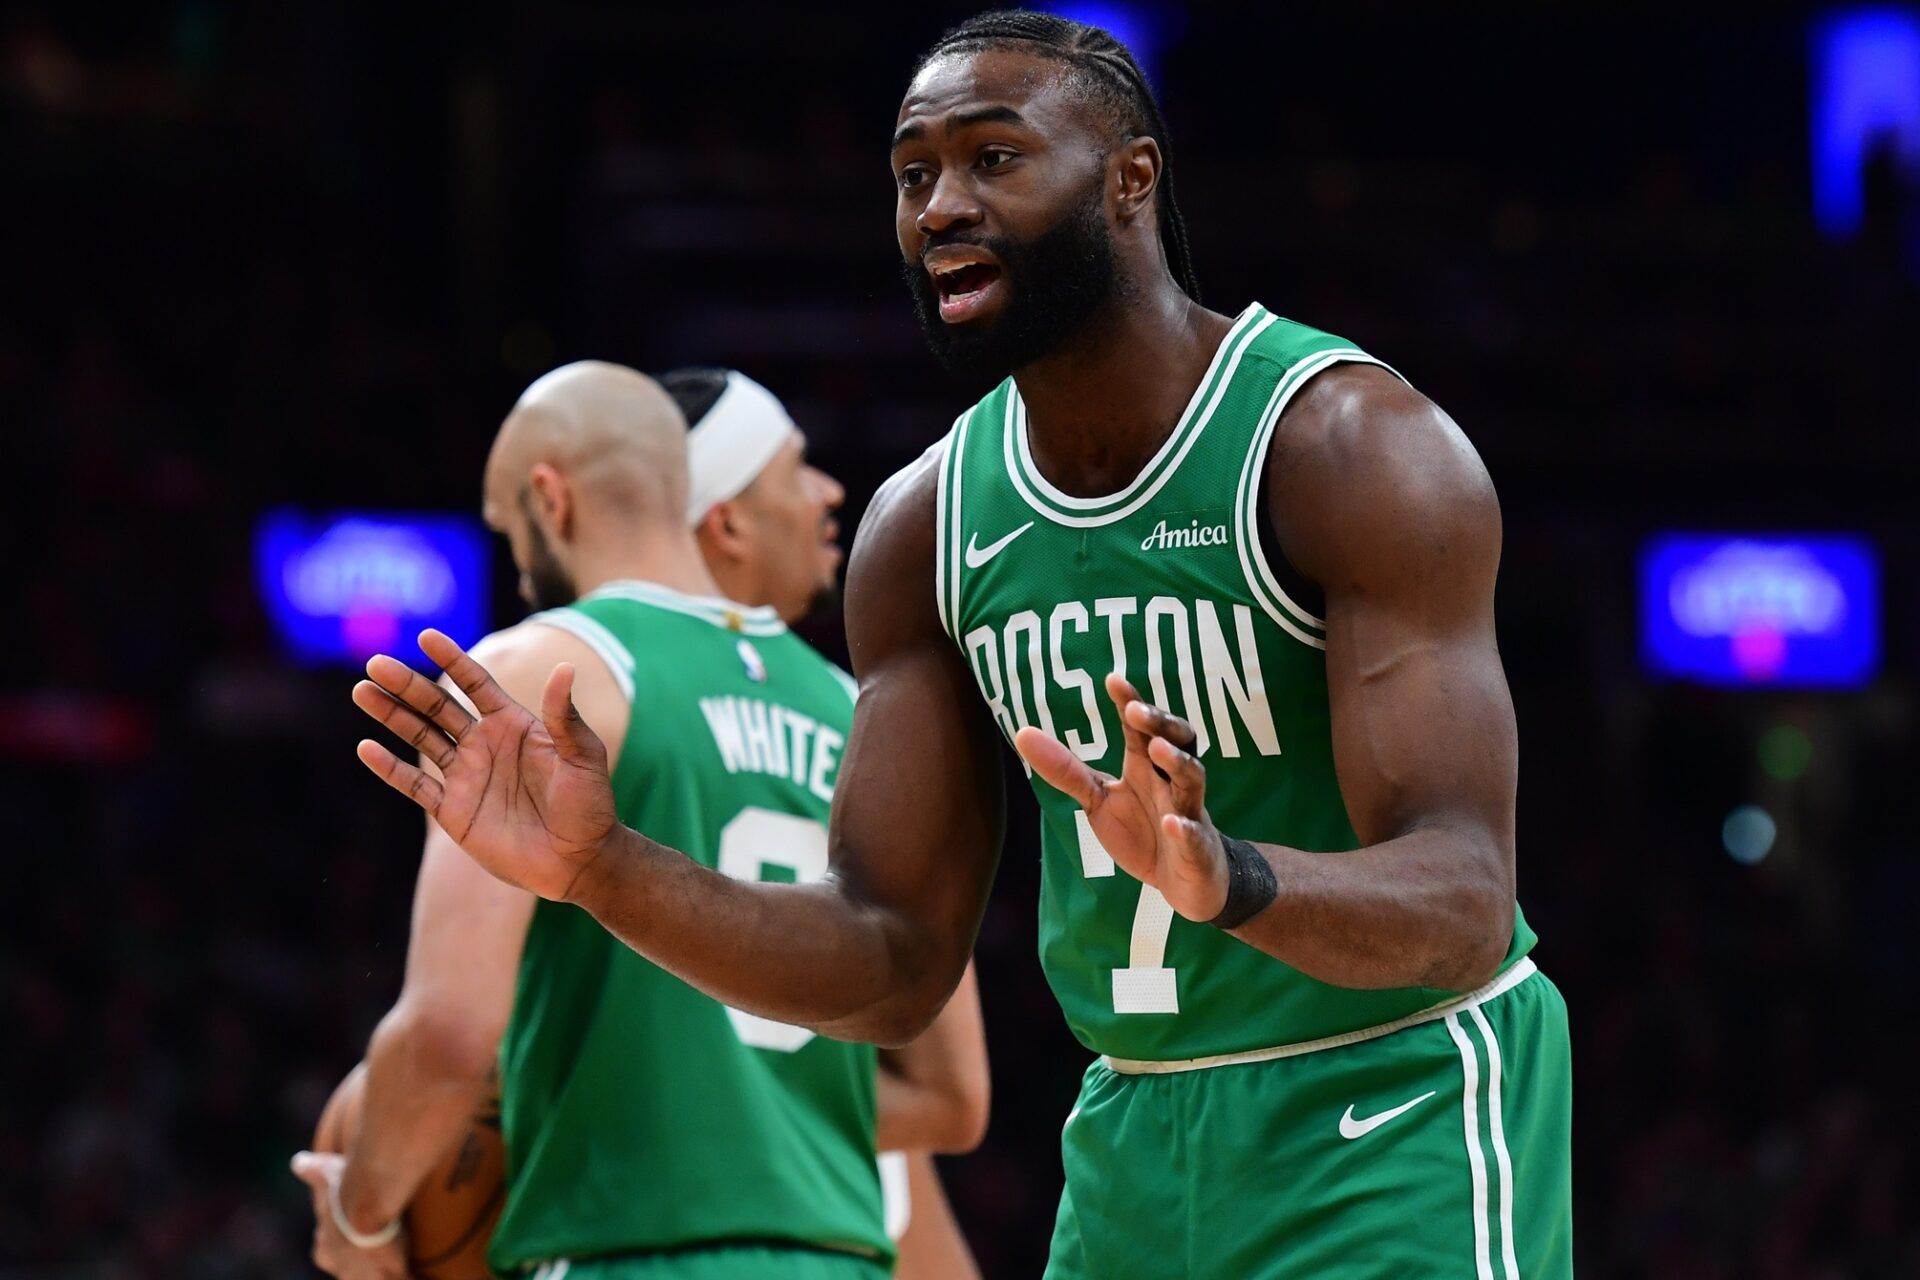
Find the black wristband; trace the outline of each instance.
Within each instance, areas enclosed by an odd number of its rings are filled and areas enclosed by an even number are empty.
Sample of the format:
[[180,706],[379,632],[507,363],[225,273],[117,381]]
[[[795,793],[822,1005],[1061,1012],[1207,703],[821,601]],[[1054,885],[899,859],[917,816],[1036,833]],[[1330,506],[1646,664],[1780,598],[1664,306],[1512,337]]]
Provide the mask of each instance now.
[[1220,912],[1206,923],[1223,930],[1231,930],[1245,923],[1271,903],[1277,897],[1277,882],[1271,865],[1252,843],[1223,835],[1221,839],[1229,869],[1229,882],[1226,900]]

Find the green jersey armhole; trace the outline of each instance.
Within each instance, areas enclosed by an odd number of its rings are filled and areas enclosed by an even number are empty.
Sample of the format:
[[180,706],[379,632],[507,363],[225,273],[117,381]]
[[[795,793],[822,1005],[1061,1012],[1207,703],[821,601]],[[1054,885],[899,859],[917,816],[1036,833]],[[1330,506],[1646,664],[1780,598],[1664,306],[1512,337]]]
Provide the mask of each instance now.
[[1265,555],[1263,531],[1259,527],[1259,487],[1264,477],[1264,465],[1279,419],[1292,398],[1317,374],[1339,363],[1373,364],[1406,381],[1393,367],[1358,348],[1343,345],[1315,352],[1294,363],[1280,378],[1258,420],[1236,487],[1233,515],[1239,563],[1250,594],[1275,624],[1298,641],[1320,650],[1326,649],[1326,622],[1296,603],[1280,585]]
[[960,644],[959,617],[960,559],[962,542],[961,515],[961,478],[965,463],[965,442],[978,404],[956,419],[942,446],[937,481],[936,510],[935,587],[937,611],[942,627],[956,643]]
[[527,619],[525,624],[551,627],[568,633],[583,641],[605,664],[624,698],[631,703],[635,694],[636,660],[628,648],[617,639],[607,627],[579,607],[570,606],[536,613]]

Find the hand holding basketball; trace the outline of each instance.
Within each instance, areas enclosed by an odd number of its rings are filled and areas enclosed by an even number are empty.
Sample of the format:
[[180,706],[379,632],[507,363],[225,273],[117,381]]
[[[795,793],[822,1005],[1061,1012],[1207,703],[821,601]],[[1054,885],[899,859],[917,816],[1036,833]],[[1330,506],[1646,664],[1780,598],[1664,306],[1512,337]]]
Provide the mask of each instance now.
[[1205,769],[1191,752],[1197,737],[1188,722],[1144,701],[1126,678],[1110,673],[1105,690],[1120,712],[1125,751],[1120,778],[1092,769],[1059,740],[1034,727],[1021,728],[1013,743],[1038,776],[1082,805],[1095,835],[1120,869],[1160,891],[1177,914],[1201,923],[1216,918],[1227,900],[1229,873],[1222,842],[1205,809]]
[[374,656],[353,692],[354,704],[414,746],[440,771],[437,778],[370,739],[359,743],[358,757],[375,773],[418,804],[477,862],[498,878],[548,899],[562,900],[618,827],[604,744],[583,721],[572,701],[573,667],[560,663],[546,683],[539,717],[509,697],[486,670],[446,635],[430,629],[420,634],[421,647],[471,700],[476,716],[433,681],[387,655]]
[[415,1280],[492,1280],[486,1253],[505,1198],[505,1150],[501,1135],[498,1097],[489,1097],[474,1114],[459,1141],[447,1151],[416,1190],[403,1215],[404,1230],[394,1244],[380,1250],[362,1250],[348,1242],[331,1221],[331,1185],[342,1175],[346,1152],[359,1126],[366,1076],[366,1065],[358,1064],[340,1083],[319,1117],[311,1150],[295,1155],[292,1169],[313,1191],[316,1223],[313,1254],[316,1264],[337,1277],[405,1276]]
[[345,1238],[331,1208],[337,1201],[336,1187],[346,1164],[343,1154],[304,1151],[293,1157],[292,1172],[310,1187],[314,1201],[315,1231],[311,1257],[317,1267],[340,1280],[405,1280],[409,1273],[404,1235],[376,1248],[361,1248]]

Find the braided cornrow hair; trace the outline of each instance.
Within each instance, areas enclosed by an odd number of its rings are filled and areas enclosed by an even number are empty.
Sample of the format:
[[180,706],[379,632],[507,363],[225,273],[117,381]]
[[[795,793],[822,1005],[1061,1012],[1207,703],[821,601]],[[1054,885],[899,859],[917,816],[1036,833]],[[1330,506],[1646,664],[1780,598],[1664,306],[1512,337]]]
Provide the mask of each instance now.
[[1137,62],[1126,47],[1105,29],[1044,13],[1022,10],[984,12],[948,30],[917,62],[915,74],[938,57],[962,48],[1029,47],[1079,70],[1132,137],[1152,137],[1157,143],[1163,158],[1156,198],[1160,237],[1173,279],[1194,302],[1201,300],[1187,230],[1174,195],[1170,137],[1156,101]]

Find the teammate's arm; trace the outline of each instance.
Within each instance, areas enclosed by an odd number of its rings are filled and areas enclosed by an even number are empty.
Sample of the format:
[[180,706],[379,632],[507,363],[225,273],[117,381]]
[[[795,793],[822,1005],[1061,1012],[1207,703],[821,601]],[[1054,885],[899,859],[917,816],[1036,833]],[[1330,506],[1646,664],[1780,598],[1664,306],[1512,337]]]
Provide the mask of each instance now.
[[[370,740],[359,747],[363,762],[438,819],[466,852],[493,873],[543,896],[576,902],[637,951],[702,991],[734,1007],[843,1038],[898,1046],[924,1030],[958,983],[971,951],[1000,849],[1004,807],[996,735],[958,652],[938,621],[933,582],[937,455],[932,451],[881,489],[864,520],[846,583],[848,636],[861,691],[836,785],[828,877],[809,886],[735,882],[619,824],[614,811],[604,747],[571,705],[572,668],[556,667],[538,698],[538,717],[501,691],[485,670],[443,636],[428,632],[421,641],[475,703],[477,718],[397,661],[376,657],[355,693],[356,704],[437,762],[446,777],[437,780]],[[660,723],[643,728],[670,736],[685,727]]]
[[[1324,589],[1327,602],[1327,669],[1336,770],[1345,806],[1364,848],[1338,855],[1251,844],[1273,873],[1272,902],[1234,929],[1236,936],[1320,980],[1350,989],[1419,986],[1468,991],[1492,977],[1507,952],[1514,920],[1514,816],[1518,757],[1514,714],[1494,637],[1493,596],[1502,533],[1498,505],[1483,463],[1457,427],[1433,404],[1378,367],[1342,366],[1311,381],[1280,420],[1266,476],[1271,535],[1290,563]],[[1117,864],[1160,888],[1176,911],[1194,921],[1214,919],[1227,903],[1230,871],[1225,844],[1204,810],[1205,769],[1188,751],[1195,738],[1186,722],[1144,703],[1125,681],[1109,680],[1128,741],[1122,779],[1099,776],[1038,730],[1022,730],[1018,745],[1039,773],[1080,802]]]
[[876,1145],[882,1151],[907,1151],[907,1228],[897,1241],[896,1280],[978,1280],[979,1271],[946,1197],[932,1153],[958,1154],[973,1151],[984,1137],[990,1107],[990,1076],[974,966],[970,962],[957,989],[928,1029],[906,1046],[880,1052]]
[[[306,1158],[307,1180],[338,1176],[340,1205],[353,1228],[370,1235],[395,1218],[492,1089],[499,1044],[510,1015],[521,953],[536,898],[481,871],[430,818],[417,885],[403,990],[370,1039],[360,1121],[343,1165]],[[527,625],[488,638],[475,648],[508,691],[537,692],[556,662],[573,661],[581,673],[575,689],[583,715],[617,745],[624,736],[629,708],[603,663],[577,638],[551,628]],[[348,1266],[355,1256],[343,1238],[329,1252]],[[330,1223],[321,1220],[323,1244]]]
[[990,1106],[990,1073],[974,968],[970,963],[959,985],[930,1027],[906,1046],[881,1052],[878,1080],[876,1147],[883,1151],[962,1153],[975,1149],[984,1137]]
[[898,1253],[894,1270],[895,1280],[980,1280],[979,1268],[949,1203],[932,1156],[922,1153],[907,1157],[909,1217],[907,1229],[897,1242]]

